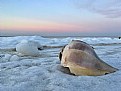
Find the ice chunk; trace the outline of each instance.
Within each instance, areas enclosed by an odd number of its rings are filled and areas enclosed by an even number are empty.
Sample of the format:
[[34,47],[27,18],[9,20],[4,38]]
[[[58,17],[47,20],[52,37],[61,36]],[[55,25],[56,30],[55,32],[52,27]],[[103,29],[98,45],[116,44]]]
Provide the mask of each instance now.
[[10,59],[10,61],[18,61],[20,59],[17,55],[13,55]]
[[23,40],[18,44],[16,46],[16,50],[17,52],[22,54],[25,55],[34,56],[38,56],[39,54],[38,47],[40,46],[38,42],[25,40]]
[[3,58],[1,59],[4,61],[9,61],[12,55],[8,54],[5,54]]

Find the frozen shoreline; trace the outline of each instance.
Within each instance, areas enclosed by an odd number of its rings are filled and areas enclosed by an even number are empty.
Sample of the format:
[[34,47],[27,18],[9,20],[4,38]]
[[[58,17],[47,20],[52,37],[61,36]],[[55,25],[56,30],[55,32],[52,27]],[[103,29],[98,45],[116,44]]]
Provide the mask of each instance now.
[[[2,56],[0,59],[0,91],[63,91],[90,91],[119,91],[121,90],[120,85],[121,87],[121,70],[120,72],[121,66],[121,46],[120,41],[117,40],[117,41],[109,39],[102,39],[97,40],[89,38],[88,39],[84,38],[83,40],[90,42],[90,43],[94,41],[97,43],[97,41],[101,41],[98,43],[108,43],[106,42],[112,43],[116,43],[118,44],[110,45],[92,45],[95,49],[95,50],[99,57],[109,64],[119,69],[120,70],[114,73],[102,76],[75,76],[63,73],[58,69],[60,65],[60,62],[58,58],[58,54],[61,48],[49,48],[39,51],[41,55],[39,57],[23,56],[19,56],[20,60],[14,60],[2,61]],[[46,39],[46,44],[44,45],[60,46],[59,42],[57,41],[62,42],[62,46],[72,39],[67,38],[60,41],[60,39],[50,39],[52,40],[41,38],[43,39],[39,39],[38,37],[31,37],[31,39],[37,41],[37,40],[44,43]],[[21,38],[19,37],[20,39],[16,38],[16,41],[12,39],[11,39],[5,44],[4,39],[0,41],[0,42],[4,44],[0,45],[0,48],[4,48],[3,46],[10,44],[7,48],[15,47],[13,45],[17,43]],[[16,51],[7,51],[1,52],[0,50],[0,55],[10,54],[11,55],[17,55]],[[75,38],[73,39],[77,39],[79,38]],[[14,41],[14,43],[11,42]]]

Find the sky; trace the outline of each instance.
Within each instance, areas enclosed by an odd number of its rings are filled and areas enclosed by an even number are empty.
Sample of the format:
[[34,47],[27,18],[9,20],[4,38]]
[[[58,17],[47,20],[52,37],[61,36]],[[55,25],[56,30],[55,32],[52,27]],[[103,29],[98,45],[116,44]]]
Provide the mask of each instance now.
[[8,35],[33,35],[52,36],[121,36],[121,0],[0,0],[0,34],[1,36]]

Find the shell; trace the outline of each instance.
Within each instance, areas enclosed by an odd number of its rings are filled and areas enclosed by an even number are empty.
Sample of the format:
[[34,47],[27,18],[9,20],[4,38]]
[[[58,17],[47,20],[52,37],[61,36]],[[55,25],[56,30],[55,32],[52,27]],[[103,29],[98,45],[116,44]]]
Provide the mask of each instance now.
[[95,76],[104,75],[110,73],[112,73],[118,70],[118,69],[115,68],[109,65],[100,59],[95,52],[93,47],[92,47],[88,44],[82,41],[76,40],[74,40],[72,41],[61,50],[59,58],[60,58],[61,64],[64,67],[68,67],[71,73],[77,75],[82,75]]

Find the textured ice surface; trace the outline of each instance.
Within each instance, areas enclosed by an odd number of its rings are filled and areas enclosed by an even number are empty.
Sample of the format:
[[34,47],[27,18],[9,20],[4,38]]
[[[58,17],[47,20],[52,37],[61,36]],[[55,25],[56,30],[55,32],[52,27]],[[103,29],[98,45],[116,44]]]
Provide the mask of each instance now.
[[[50,38],[44,38],[37,36],[19,36],[17,37],[3,37],[0,44],[0,47],[5,50],[1,50],[0,53],[0,91],[121,91],[121,63],[121,43],[120,45],[121,40],[114,38],[86,38],[60,38],[54,38],[48,39]],[[60,62],[58,58],[58,54],[60,50],[60,48],[56,48],[46,49],[39,51],[41,55],[40,55],[36,57],[28,56],[24,56],[18,55],[16,51],[10,49],[6,51],[6,48],[16,47],[15,46],[23,39],[39,42],[43,45],[51,45],[55,46],[67,44],[70,40],[75,39],[80,39],[87,42],[91,44],[96,44],[92,46],[96,49],[95,50],[99,57],[112,66],[117,68],[120,70],[114,73],[102,76],[75,76],[64,73],[63,72],[59,70],[60,64]],[[108,44],[109,45],[102,44],[104,43]]]

